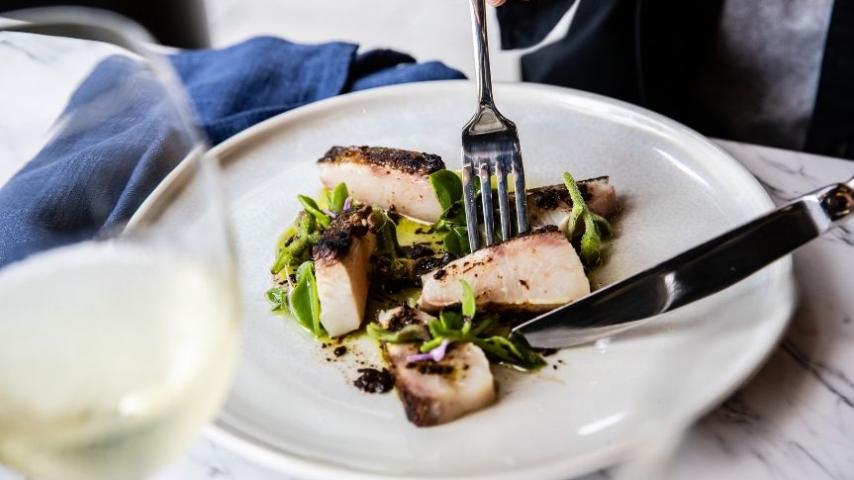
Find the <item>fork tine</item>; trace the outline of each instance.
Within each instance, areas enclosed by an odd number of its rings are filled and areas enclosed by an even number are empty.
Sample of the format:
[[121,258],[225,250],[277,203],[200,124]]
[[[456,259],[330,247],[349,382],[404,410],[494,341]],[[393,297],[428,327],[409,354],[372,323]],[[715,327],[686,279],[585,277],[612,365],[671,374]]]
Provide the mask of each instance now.
[[479,231],[477,221],[477,213],[475,203],[474,174],[473,158],[464,151],[463,156],[462,180],[463,182],[463,196],[470,251],[473,252],[479,248]]
[[492,196],[490,159],[480,156],[476,160],[476,166],[480,180],[483,212],[485,241],[485,246],[490,246],[495,244],[494,220],[494,210]]
[[521,153],[518,144],[513,152],[511,161],[514,176],[515,194],[515,202],[517,222],[517,232],[520,234],[529,231],[527,205],[527,199],[525,183],[525,177]]
[[499,208],[501,233],[501,241],[505,241],[509,240],[512,234],[512,227],[509,201],[507,177],[508,173],[508,160],[507,156],[502,154],[496,157],[493,169],[497,178],[497,192]]

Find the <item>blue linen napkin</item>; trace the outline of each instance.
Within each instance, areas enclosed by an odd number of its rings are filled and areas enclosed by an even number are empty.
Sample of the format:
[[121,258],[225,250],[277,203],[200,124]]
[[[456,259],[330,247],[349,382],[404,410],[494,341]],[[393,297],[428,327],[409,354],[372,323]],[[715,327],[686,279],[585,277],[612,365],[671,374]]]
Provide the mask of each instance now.
[[[70,122],[23,168],[0,189],[0,267],[39,251],[88,239],[117,227],[127,220],[168,172],[187,154],[190,145],[184,140],[174,115],[162,101],[162,91],[149,72],[125,56],[112,56],[99,63],[72,96],[59,121]],[[338,42],[315,45],[302,45],[271,37],[258,37],[222,50],[184,51],[169,57],[196,109],[198,121],[214,144],[269,117],[319,100],[354,91],[409,82],[466,78],[461,73],[438,62],[416,63],[412,57],[390,50],[376,50],[358,55],[356,45]],[[123,108],[113,111],[106,108],[112,98],[122,102]],[[93,125],[84,124],[92,117],[100,119]],[[86,115],[84,109],[93,109],[94,115]]]

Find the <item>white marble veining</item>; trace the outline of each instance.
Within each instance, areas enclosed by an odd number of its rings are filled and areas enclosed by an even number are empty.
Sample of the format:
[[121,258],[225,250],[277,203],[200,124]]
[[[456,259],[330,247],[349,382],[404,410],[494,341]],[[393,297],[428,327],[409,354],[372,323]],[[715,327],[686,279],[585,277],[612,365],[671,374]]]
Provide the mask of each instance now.
[[[801,302],[785,338],[754,378],[717,409],[712,411],[694,426],[679,449],[674,468],[678,479],[854,479],[854,294],[854,253],[854,223],[799,250],[794,257]],[[43,136],[77,82],[110,49],[91,44],[0,33],[0,137],[0,185],[43,145]],[[854,176],[854,162],[723,141],[719,144],[752,171],[778,203],[825,184]],[[156,476],[156,480],[279,479],[287,477],[241,457],[209,439],[201,437],[182,458]],[[218,42],[258,32],[245,24],[229,34],[223,26],[227,16],[242,16],[246,23],[253,9],[241,10],[230,0],[212,1],[215,38]],[[13,473],[0,469],[0,480],[18,479]],[[587,480],[611,478],[608,472],[600,472]],[[429,56],[443,58],[441,51]],[[268,33],[284,34],[271,28]],[[256,6],[264,2],[247,2]]]

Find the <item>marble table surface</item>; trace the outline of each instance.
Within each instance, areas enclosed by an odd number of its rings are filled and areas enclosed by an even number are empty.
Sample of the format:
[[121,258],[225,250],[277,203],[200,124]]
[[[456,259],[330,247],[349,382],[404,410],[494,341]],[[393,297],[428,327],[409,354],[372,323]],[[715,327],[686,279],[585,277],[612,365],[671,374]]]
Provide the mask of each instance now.
[[[678,450],[674,479],[854,479],[854,294],[854,221],[805,247],[794,255],[800,303],[785,336],[761,370],[742,388],[693,427]],[[0,185],[42,146],[44,133],[61,110],[69,93],[96,61],[113,50],[106,46],[0,33],[0,124]],[[715,141],[756,175],[777,203],[828,183],[854,176],[854,162],[725,141]],[[183,457],[154,477],[158,480],[252,479],[260,480],[290,478],[253,462],[202,436]],[[588,480],[600,480],[612,477],[607,471],[588,476]],[[16,475],[0,468],[0,480],[18,479]]]

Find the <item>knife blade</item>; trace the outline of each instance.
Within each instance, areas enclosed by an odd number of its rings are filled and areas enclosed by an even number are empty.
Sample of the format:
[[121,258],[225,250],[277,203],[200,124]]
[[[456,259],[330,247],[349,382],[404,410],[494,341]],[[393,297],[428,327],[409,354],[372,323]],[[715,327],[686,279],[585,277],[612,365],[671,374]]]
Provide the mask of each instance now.
[[634,323],[678,308],[727,288],[830,230],[854,211],[854,177],[847,182],[831,185],[805,195],[771,212],[624,280],[601,289],[575,302],[545,313],[514,328],[512,333],[523,336],[531,346],[541,348],[563,348],[590,342],[598,337],[592,331],[601,331],[603,336],[610,336],[622,326],[624,330]]

